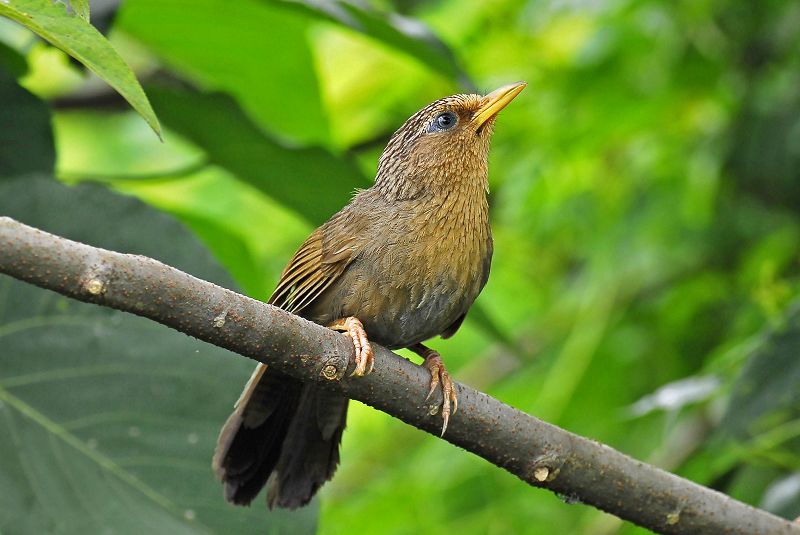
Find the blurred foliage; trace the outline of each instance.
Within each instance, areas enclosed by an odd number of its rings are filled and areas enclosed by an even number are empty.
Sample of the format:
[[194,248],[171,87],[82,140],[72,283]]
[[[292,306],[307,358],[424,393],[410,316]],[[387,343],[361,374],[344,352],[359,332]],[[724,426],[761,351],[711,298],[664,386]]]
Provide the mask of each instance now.
[[69,6],[74,13],[70,13],[65,3],[46,0],[6,0],[0,4],[0,15],[17,22],[65,52],[88,68],[114,88],[136,109],[160,137],[160,128],[158,121],[135,75],[99,30],[89,23],[89,7],[88,0],[73,0]]
[[[218,482],[209,468],[208,452],[230,407],[223,394],[216,403],[208,403],[210,391],[235,390],[252,365],[244,359],[231,360],[232,354],[135,316],[82,303],[6,277],[0,280],[0,334],[3,349],[0,382],[0,420],[5,440],[0,442],[0,480],[5,491],[0,494],[0,528],[3,533],[162,533],[180,534],[221,533],[263,533],[262,517],[256,509],[236,510],[220,504]],[[70,188],[49,178],[28,176],[0,181],[0,213],[73,239],[109,249],[153,257],[227,287],[234,286],[222,268],[182,225],[138,201],[89,183]],[[317,510],[311,507],[300,512],[274,512],[268,521],[274,532],[313,531]]]
[[[496,0],[491,2],[348,2],[126,0],[114,18],[110,40],[141,77],[166,128],[163,145],[92,76],[76,85],[73,65],[56,59],[24,31],[0,20],[0,62],[28,91],[50,99],[57,150],[56,175],[66,183],[98,182],[174,215],[199,237],[247,294],[266,299],[285,262],[311,229],[373,175],[382,144],[406,117],[433,99],[477,85],[483,91],[521,78],[530,84],[498,120],[490,169],[495,256],[490,282],[479,299],[481,309],[452,340],[434,341],[458,379],[532,414],[787,517],[800,516],[800,358],[800,54],[800,3],[784,0],[762,2],[619,0],[613,2]],[[322,491],[319,533],[433,533],[443,529],[475,533],[639,533],[643,531],[595,510],[563,501],[395,420],[353,402],[339,473]],[[196,383],[206,398],[227,408],[239,394],[228,385]],[[240,514],[269,527],[272,515],[258,503]],[[27,125],[27,106],[0,111],[0,120]],[[11,68],[5,48],[27,59],[27,75]],[[182,237],[164,233],[150,238],[165,247]],[[190,365],[171,354],[173,371]],[[220,492],[215,508],[227,516]],[[203,438],[209,460],[213,440]],[[23,164],[0,174],[20,174]]]

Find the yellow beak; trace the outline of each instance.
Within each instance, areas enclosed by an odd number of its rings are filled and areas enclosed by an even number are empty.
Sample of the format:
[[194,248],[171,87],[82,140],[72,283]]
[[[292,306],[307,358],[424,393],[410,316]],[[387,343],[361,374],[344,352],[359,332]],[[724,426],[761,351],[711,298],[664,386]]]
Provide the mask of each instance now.
[[486,122],[493,118],[505,107],[526,87],[527,83],[522,81],[503,86],[483,97],[480,107],[473,117],[471,122],[475,125],[476,129],[480,129]]

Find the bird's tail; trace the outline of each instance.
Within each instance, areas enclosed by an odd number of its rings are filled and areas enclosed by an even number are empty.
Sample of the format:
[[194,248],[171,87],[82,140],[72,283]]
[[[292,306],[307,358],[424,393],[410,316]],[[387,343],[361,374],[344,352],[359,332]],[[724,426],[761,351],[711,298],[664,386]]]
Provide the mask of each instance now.
[[290,377],[259,364],[221,431],[213,460],[214,471],[224,484],[226,499],[233,504],[248,505],[269,481],[267,499],[270,507],[296,508],[307,504],[322,484],[331,478],[339,462],[339,446],[345,425],[348,399],[320,388],[313,384],[304,384]]

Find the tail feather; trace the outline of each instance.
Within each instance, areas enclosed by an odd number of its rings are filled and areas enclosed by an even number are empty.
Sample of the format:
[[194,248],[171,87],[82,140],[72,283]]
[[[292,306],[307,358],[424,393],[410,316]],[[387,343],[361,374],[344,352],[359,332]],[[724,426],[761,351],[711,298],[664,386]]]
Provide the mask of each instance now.
[[220,480],[224,483],[226,500],[235,504],[248,505],[269,481],[268,502],[270,506],[294,508],[307,504],[321,485],[331,478],[339,462],[339,446],[346,419],[348,399],[326,391],[312,384],[304,384],[261,364],[256,370],[247,385],[233,412],[222,428],[213,460],[213,467]]
[[347,407],[349,400],[345,397],[323,390],[313,384],[306,384],[304,388],[296,415],[288,431],[280,458],[275,468],[275,474],[270,483],[267,500],[270,508],[277,507],[293,509],[307,504],[319,488],[332,477],[339,463],[339,447],[346,422]]
[[259,365],[234,410],[221,430],[212,464],[217,477],[224,483],[226,501],[246,506],[254,499],[266,482],[278,461],[284,439],[296,410],[303,384],[280,373]]

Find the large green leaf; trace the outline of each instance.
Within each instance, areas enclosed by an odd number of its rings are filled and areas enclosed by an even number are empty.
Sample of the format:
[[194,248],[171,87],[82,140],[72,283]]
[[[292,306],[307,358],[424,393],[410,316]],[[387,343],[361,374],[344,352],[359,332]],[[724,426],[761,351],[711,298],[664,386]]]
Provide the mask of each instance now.
[[[313,533],[316,513],[314,507],[295,513],[269,512],[262,501],[247,509],[227,505],[209,466],[216,435],[253,364],[226,351],[192,339],[145,319],[74,301],[3,276],[0,280],[0,399],[0,486],[0,529],[1,533]],[[51,180],[29,178],[0,182],[0,213],[67,237],[114,250],[151,256],[224,286],[232,287],[229,277],[180,224],[133,199],[116,195],[99,186],[85,185],[69,188]]]
[[353,163],[344,157],[336,157],[321,148],[292,149],[280,144],[266,135],[246,116],[232,99],[224,95],[211,95],[152,88],[150,92],[157,110],[167,125],[205,150],[211,163],[219,165],[305,217],[313,223],[320,224],[347,203],[355,188],[368,186],[368,182]]
[[337,23],[371,37],[384,44],[410,55],[440,74],[458,81],[463,88],[473,92],[477,92],[474,84],[459,64],[450,48],[427,26],[416,19],[391,12],[382,12],[372,7],[368,3],[349,0],[322,1],[316,0],[279,0],[279,2],[313,17]]
[[393,49],[409,55],[445,77],[459,80],[464,88],[472,90],[474,85],[460,66],[451,50],[426,26],[413,18],[382,12],[354,2],[278,2],[259,0],[240,0],[236,2],[221,0],[128,0],[120,12],[118,27],[131,34],[180,72],[207,89],[224,91],[234,96],[252,117],[278,135],[303,143],[329,141],[329,123],[316,66],[319,60],[313,55],[326,53],[312,50],[308,36],[310,29],[320,20],[333,22],[364,34]]
[[[19,52],[0,39],[0,68],[7,70],[12,76],[18,79],[27,73],[28,67],[26,60]],[[0,36],[3,34],[0,30]],[[3,83],[8,83],[4,81]]]
[[134,74],[105,37],[90,24],[87,19],[67,11],[65,4],[48,0],[7,0],[0,3],[0,15],[20,23],[82,63],[122,95],[160,137],[160,128],[158,120]]
[[76,14],[88,22],[90,19],[90,7],[89,0],[69,0],[70,5]]
[[[52,173],[55,161],[52,129],[50,125],[50,111],[44,103],[17,84],[13,76],[0,63],[0,138],[0,179],[33,172]],[[11,58],[15,54],[11,49],[6,49]]]
[[210,90],[224,91],[236,97],[249,114],[272,131],[293,140],[304,142],[320,142],[328,139],[328,126],[321,99],[318,79],[306,34],[309,23],[304,17],[272,4],[258,0],[131,0],[124,3],[117,19],[117,26],[135,37],[182,74]]

